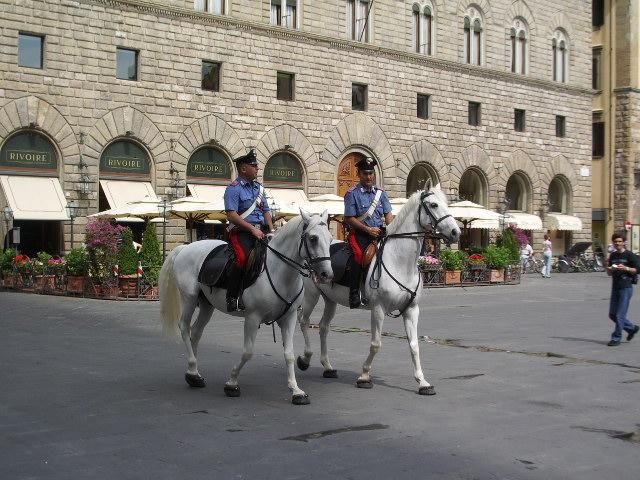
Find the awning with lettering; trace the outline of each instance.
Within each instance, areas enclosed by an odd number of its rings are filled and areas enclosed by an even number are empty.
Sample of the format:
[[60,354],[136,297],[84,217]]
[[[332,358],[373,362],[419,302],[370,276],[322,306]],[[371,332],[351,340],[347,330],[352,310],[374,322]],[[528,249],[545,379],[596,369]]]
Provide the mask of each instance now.
[[17,220],[69,220],[66,207],[67,203],[59,179],[54,177],[12,176],[0,175],[0,185],[9,206],[13,211],[13,217]]
[[577,231],[582,230],[582,221],[577,217],[569,215],[557,213],[548,213],[546,217],[548,220],[548,228],[552,230]]
[[145,200],[159,201],[150,182],[143,182],[115,180],[100,180],[100,184],[111,209],[123,207],[132,202],[139,202]]
[[192,183],[186,184],[192,196],[199,200],[205,200],[208,202],[214,202],[218,201],[224,197],[224,193],[226,189],[226,185],[198,184]]

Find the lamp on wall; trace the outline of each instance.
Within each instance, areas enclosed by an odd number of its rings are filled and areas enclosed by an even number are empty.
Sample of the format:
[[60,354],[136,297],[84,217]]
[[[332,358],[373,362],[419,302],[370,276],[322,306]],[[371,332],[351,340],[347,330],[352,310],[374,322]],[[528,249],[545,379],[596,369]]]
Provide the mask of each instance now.
[[3,208],[2,213],[6,228],[6,234],[5,249],[8,249],[10,247],[9,242],[9,225],[13,220],[14,216],[13,215],[13,211],[8,205]]
[[542,203],[539,212],[541,219],[544,219],[546,214],[550,212],[553,206],[553,203],[549,200],[548,196],[547,198],[543,204]]
[[162,210],[163,226],[162,240],[163,244],[163,249],[162,251],[163,259],[163,263],[166,257],[166,231],[167,217],[169,212],[171,208],[171,202],[167,198],[163,198],[158,202],[158,207]]
[[80,206],[77,201],[73,200],[68,203],[66,207],[70,220],[70,232],[71,240],[70,244],[72,249],[74,248],[74,220],[78,215]]
[[505,226],[505,222],[506,212],[509,208],[511,201],[506,195],[506,191],[498,191],[498,199],[497,208],[501,216],[500,218],[501,230],[504,230]]
[[173,165],[171,162],[169,173],[170,173],[169,192],[169,198],[172,200],[182,197],[183,188],[184,186],[179,172]]
[[[78,170],[80,174],[78,182],[78,190],[82,196],[86,196],[90,194],[92,189],[92,185],[91,178],[88,174],[88,164],[84,161],[82,151],[82,147],[80,147],[79,152],[80,158],[78,166]],[[86,134],[83,132],[79,132],[79,145],[84,145],[84,138]]]

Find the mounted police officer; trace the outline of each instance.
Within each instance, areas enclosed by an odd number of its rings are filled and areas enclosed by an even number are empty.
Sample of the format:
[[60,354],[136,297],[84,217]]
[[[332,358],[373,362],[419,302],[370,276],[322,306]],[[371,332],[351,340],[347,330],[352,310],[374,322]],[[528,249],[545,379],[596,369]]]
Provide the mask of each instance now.
[[360,289],[363,255],[369,245],[375,242],[384,232],[384,225],[390,223],[393,218],[391,214],[391,206],[386,192],[374,185],[376,160],[371,158],[365,158],[356,163],[359,178],[360,182],[346,193],[344,198],[345,210],[345,222],[349,228],[348,242],[353,254],[350,260],[350,291],[349,300],[350,308],[357,308],[367,303],[367,299],[361,296]]
[[241,290],[244,270],[248,256],[258,240],[265,238],[265,233],[273,231],[272,219],[263,186],[256,180],[258,172],[258,166],[256,152],[252,150],[247,154],[234,160],[238,171],[238,178],[225,189],[224,202],[227,218],[230,224],[229,242],[235,254],[235,260],[228,279],[227,290],[227,312],[244,310]]

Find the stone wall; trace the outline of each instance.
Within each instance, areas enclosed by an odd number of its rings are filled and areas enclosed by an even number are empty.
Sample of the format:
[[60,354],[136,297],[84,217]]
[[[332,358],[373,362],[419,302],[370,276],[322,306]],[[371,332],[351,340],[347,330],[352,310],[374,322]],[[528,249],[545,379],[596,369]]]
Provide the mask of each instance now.
[[[150,152],[153,163],[153,184],[159,196],[167,193],[170,163],[177,167],[184,180],[187,161],[194,149],[213,138],[231,156],[257,145],[262,167],[268,155],[292,144],[292,153],[305,163],[307,194],[334,193],[338,163],[346,153],[356,148],[374,155],[381,164],[381,182],[392,196],[403,196],[408,173],[416,162],[432,162],[444,187],[456,186],[466,167],[479,166],[489,182],[488,207],[495,208],[510,172],[522,169],[531,181],[531,213],[538,213],[553,175],[564,175],[572,187],[572,213],[580,217],[585,228],[574,239],[590,239],[590,177],[579,176],[580,168],[591,165],[590,60],[590,5],[574,0],[559,13],[550,1],[539,2],[531,13],[522,2],[479,2],[486,11],[486,66],[461,65],[462,19],[467,4],[436,1],[436,55],[432,58],[410,52],[411,22],[409,0],[399,9],[396,2],[376,2],[371,46],[345,41],[342,1],[303,2],[300,32],[268,26],[268,2],[229,2],[231,16],[222,18],[194,12],[191,2],[146,3],[111,1],[20,2],[1,0],[4,27],[0,33],[0,144],[13,132],[34,122],[59,145],[63,159],[60,175],[65,191],[81,202],[84,214],[98,211],[99,154],[108,143],[129,131]],[[514,13],[528,20],[532,37],[530,76],[509,73],[508,31]],[[547,58],[551,33],[561,26],[571,38],[571,69],[569,85],[551,82],[551,64]],[[17,67],[17,32],[46,34],[44,70]],[[115,52],[117,46],[140,49],[139,81],[115,79]],[[203,91],[199,85],[202,60],[222,61],[221,92]],[[295,73],[295,102],[276,100],[276,71]],[[88,164],[95,191],[86,199],[76,193],[80,151]],[[368,111],[355,113],[351,107],[351,82],[368,84]],[[416,118],[416,93],[432,95],[432,118]],[[482,124],[478,128],[467,125],[468,101],[482,102]],[[526,132],[520,134],[513,129],[514,108],[526,109]],[[567,116],[567,137],[555,137],[555,115]],[[184,227],[176,222],[170,229],[170,244],[184,240]],[[56,124],[51,126],[47,112],[56,112]],[[85,133],[84,144],[79,143],[80,132]],[[58,139],[60,130],[69,133]]]

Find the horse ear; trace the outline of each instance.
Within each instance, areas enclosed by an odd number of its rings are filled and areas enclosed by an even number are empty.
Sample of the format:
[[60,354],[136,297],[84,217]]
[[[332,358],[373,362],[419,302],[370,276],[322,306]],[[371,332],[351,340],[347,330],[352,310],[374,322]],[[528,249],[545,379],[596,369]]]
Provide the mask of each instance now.
[[326,208],[321,214],[321,218],[323,222],[328,224],[328,211]]
[[300,213],[305,224],[308,224],[311,220],[310,214],[301,208],[300,209]]
[[424,187],[424,191],[427,192],[432,188],[432,181],[429,177],[425,183]]
[[440,183],[437,183],[434,188],[434,189],[438,190],[442,190],[441,189]]

